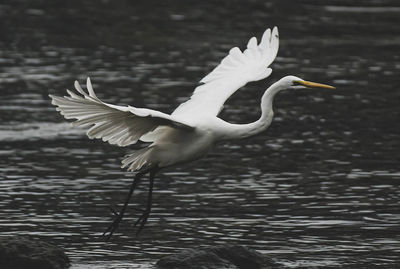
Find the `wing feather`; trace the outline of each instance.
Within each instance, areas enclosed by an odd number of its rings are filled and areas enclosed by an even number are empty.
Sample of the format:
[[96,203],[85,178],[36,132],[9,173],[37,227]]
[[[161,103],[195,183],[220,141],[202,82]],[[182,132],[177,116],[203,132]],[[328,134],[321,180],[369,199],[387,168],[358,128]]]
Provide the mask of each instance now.
[[232,48],[229,53],[213,71],[203,78],[200,82],[204,84],[197,87],[189,100],[179,106],[172,114],[172,116],[179,116],[179,118],[188,118],[196,114],[218,115],[225,102],[234,92],[247,83],[251,81],[255,81],[263,79],[269,76],[272,71],[269,66],[274,60],[277,54],[279,45],[278,27],[274,27],[273,30],[267,29],[264,33],[258,45],[256,37],[252,37],[247,44],[247,49],[243,52],[237,47]]
[[125,146],[136,143],[141,137],[161,126],[168,126],[189,131],[195,128],[187,124],[176,119],[170,115],[154,110],[129,106],[119,106],[106,103],[101,101],[96,95],[93,89],[90,79],[88,77],[86,85],[88,92],[84,91],[77,81],[75,81],[75,88],[77,93],[67,90],[68,96],[61,97],[52,95],[48,95],[52,98],[52,104],[57,106],[57,110],[67,119],[76,119],[73,125],[82,126],[91,126],[87,132],[89,138],[100,138],[104,141],[121,146]]

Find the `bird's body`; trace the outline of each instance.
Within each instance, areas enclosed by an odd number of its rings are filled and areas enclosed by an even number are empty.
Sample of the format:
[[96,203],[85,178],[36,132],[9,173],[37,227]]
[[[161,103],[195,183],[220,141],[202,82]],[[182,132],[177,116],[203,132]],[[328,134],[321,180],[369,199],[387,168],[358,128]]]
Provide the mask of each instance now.
[[229,53],[213,71],[201,80],[201,85],[197,87],[189,100],[181,105],[170,115],[150,109],[114,105],[102,102],[95,94],[90,79],[87,80],[87,93],[80,87],[79,83],[75,81],[75,88],[79,94],[69,91],[69,96],[61,97],[50,95],[53,103],[64,117],[68,119],[76,119],[74,125],[91,126],[87,133],[90,138],[100,138],[104,141],[121,146],[126,146],[134,144],[140,141],[148,143],[146,147],[138,150],[127,156],[122,162],[122,166],[130,171],[137,171],[127,199],[119,213],[114,212],[116,216],[115,220],[107,230],[110,237],[123,217],[125,210],[133,191],[143,175],[150,172],[150,181],[148,203],[145,211],[135,224],[140,223],[139,231],[143,228],[151,209],[151,197],[154,176],[159,169],[194,160],[202,157],[219,141],[245,138],[259,133],[267,129],[273,118],[273,97],[281,90],[291,88],[291,89],[317,87],[324,88],[334,88],[330,86],[306,81],[294,76],[287,76],[275,83],[266,90],[261,100],[261,117],[254,122],[246,124],[233,124],[220,119],[218,115],[227,99],[237,90],[249,82],[263,79],[269,76],[272,71],[269,66],[275,58],[278,50],[279,38],[276,26],[272,31],[268,28],[264,33],[260,43],[254,37],[249,40],[247,47],[243,52],[236,48],[231,49]]
[[[205,155],[212,147],[217,138],[210,128],[205,129],[201,128],[201,125],[196,125],[196,130],[192,131],[176,130],[172,128],[168,127],[163,132],[150,146],[143,150],[142,156],[146,155],[144,161],[150,166],[155,165],[162,167],[166,167],[181,163],[195,160]],[[134,165],[131,169],[136,170],[140,169],[143,165],[139,162],[133,164],[137,165],[137,169]],[[122,161],[129,163],[129,157]],[[197,141],[194,144],[193,141]]]

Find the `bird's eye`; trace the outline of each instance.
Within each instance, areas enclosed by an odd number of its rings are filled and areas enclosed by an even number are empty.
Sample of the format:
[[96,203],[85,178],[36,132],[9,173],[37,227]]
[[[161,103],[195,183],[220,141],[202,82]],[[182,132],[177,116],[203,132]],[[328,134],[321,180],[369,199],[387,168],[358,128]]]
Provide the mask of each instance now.
[[292,84],[292,86],[297,86],[302,84],[298,81],[293,81]]

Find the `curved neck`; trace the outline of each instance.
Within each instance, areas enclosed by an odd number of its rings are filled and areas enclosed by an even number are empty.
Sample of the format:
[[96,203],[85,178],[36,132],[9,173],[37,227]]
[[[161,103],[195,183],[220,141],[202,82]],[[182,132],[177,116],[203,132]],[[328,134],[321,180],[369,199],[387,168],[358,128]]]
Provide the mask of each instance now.
[[223,121],[225,123],[223,127],[222,140],[230,139],[236,139],[248,137],[255,135],[267,129],[271,123],[273,116],[273,101],[274,97],[279,91],[283,89],[278,83],[275,83],[266,90],[261,99],[261,115],[259,119],[254,122],[246,124],[231,124],[227,122]]

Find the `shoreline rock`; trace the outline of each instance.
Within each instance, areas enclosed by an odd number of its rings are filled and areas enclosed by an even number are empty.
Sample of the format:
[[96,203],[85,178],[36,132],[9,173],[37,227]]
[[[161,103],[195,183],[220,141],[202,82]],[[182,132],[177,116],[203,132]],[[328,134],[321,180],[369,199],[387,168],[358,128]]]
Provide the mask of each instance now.
[[0,269],[32,269],[36,268],[45,269],[66,269],[70,267],[70,263],[69,259],[62,249],[56,246],[36,239],[30,239],[26,237],[18,236],[9,236],[5,237],[0,237]]
[[213,247],[194,249],[190,249],[184,250],[178,253],[161,258],[156,264],[156,268],[161,269],[258,269],[283,268],[270,258],[258,252],[243,246],[237,245],[222,245]]

